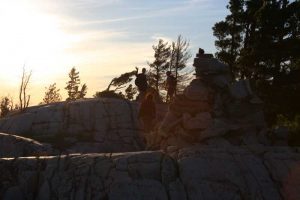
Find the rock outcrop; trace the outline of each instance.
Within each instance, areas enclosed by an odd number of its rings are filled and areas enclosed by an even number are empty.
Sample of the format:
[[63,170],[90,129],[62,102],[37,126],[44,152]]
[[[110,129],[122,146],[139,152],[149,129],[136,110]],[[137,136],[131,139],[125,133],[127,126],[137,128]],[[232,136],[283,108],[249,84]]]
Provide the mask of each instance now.
[[259,144],[268,145],[270,142],[267,137],[264,116],[262,109],[262,101],[254,94],[248,80],[233,81],[230,76],[230,68],[213,57],[209,54],[205,54],[201,48],[194,61],[196,76],[184,90],[182,94],[176,95],[170,105],[167,113],[158,130],[152,132],[152,136],[148,140],[149,146],[162,149],[187,147],[195,143],[210,144],[214,143],[220,145],[248,145]]
[[42,144],[38,142],[31,139],[18,136],[9,134],[1,133],[0,134],[0,158],[7,157],[15,157],[36,156],[40,156],[51,155],[55,153],[52,148],[48,145]]
[[110,154],[91,154],[32,158],[0,159],[0,182],[1,186],[0,193],[0,199],[6,200],[15,199],[83,199],[159,199],[163,200],[188,199],[192,200],[207,199],[237,199],[250,200],[263,199],[267,200],[294,199],[300,199],[300,158],[299,149],[276,147],[269,148],[231,147],[226,148],[206,146],[198,146],[179,150],[173,158],[161,152],[145,152]]
[[22,113],[19,113],[0,120],[0,132],[13,134],[35,139],[40,142],[50,143],[57,149],[64,153],[68,153],[119,152],[140,151],[145,149],[142,135],[142,131],[137,118],[137,104],[128,101],[116,99],[89,99],[73,102],[63,102],[42,106],[31,107],[27,109]]
[[[6,200],[37,199],[76,199],[80,200],[91,199],[115,200],[119,199],[200,200],[230,199],[241,200],[300,200],[300,148],[285,146],[287,132],[283,128],[277,131],[273,140],[280,139],[279,144],[266,138],[265,125],[261,108],[261,102],[253,93],[247,81],[231,82],[228,67],[201,50],[194,63],[197,76],[184,91],[184,93],[175,97],[166,113],[164,105],[157,105],[159,125],[152,134],[144,135],[137,118],[138,103],[117,99],[93,99],[59,103],[29,108],[23,112],[12,115],[0,120],[0,131],[36,139],[33,140],[14,135],[0,134],[0,199]],[[146,151],[145,137],[149,148],[162,151]],[[278,144],[283,146],[273,146],[269,144]]]

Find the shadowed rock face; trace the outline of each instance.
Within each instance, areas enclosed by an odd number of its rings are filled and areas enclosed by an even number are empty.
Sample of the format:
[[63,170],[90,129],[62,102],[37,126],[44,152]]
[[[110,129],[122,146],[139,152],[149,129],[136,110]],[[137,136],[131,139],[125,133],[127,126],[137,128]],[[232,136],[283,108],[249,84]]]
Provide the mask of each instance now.
[[0,156],[1,158],[6,157],[12,157],[33,156],[39,156],[52,154],[54,153],[52,149],[49,145],[42,144],[36,141],[26,138],[14,135],[7,134],[3,133],[0,133]]
[[[33,140],[17,136],[0,133],[0,199],[8,200],[13,199],[77,199],[81,200],[90,199],[136,199],[213,200],[225,199],[246,200],[260,200],[300,199],[300,148],[269,146],[259,144],[234,146],[229,143],[225,144],[221,136],[205,143],[209,145],[193,145],[189,142],[186,149],[176,146],[168,146],[166,153],[159,151],[144,151],[143,137],[137,119],[137,105],[123,100],[107,99],[97,99],[65,103],[60,103],[30,108],[23,113],[17,114],[0,120],[0,130],[38,139],[40,141],[51,143],[53,147]],[[61,155],[59,154],[94,152],[123,152],[128,153],[113,153],[77,154]],[[41,155],[55,155],[45,157]]]
[[0,120],[0,131],[7,133],[19,135],[35,139],[41,142],[51,143],[56,148],[65,153],[103,152],[124,152],[145,150],[143,139],[137,118],[137,104],[123,100],[113,99],[92,99],[73,102],[63,102],[42,106],[32,107],[21,113],[16,114]]
[[175,153],[173,158],[161,152],[146,152],[111,154],[93,154],[47,157],[33,158],[0,159],[1,172],[0,177],[1,183],[0,198],[5,200],[12,199],[163,199],[239,199],[248,200],[263,199],[267,200],[292,199],[300,199],[300,156],[296,149],[278,147],[254,149],[242,147],[219,148],[207,146],[198,146],[180,150]]

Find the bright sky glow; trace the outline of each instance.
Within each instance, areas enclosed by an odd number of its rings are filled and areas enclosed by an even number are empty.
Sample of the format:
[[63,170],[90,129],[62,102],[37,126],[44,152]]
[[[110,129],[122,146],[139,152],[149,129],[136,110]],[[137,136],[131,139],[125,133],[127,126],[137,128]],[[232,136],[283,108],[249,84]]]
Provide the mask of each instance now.
[[147,61],[152,61],[153,52],[152,45],[156,44],[158,38],[162,38],[168,41],[175,40],[179,34],[190,40],[192,54],[194,55],[200,46],[210,52],[215,53],[214,40],[211,29],[215,22],[222,20],[227,13],[225,7],[228,1],[224,0],[150,0],[62,0],[58,1],[50,0],[2,0],[0,7],[0,75],[0,96],[10,95],[16,99],[22,69],[24,64],[28,72],[32,70],[32,76],[29,93],[32,97],[31,105],[41,102],[46,87],[50,84],[56,82],[64,98],[66,94],[64,88],[67,81],[67,75],[72,66],[75,66],[80,73],[81,80],[88,85],[88,93],[87,97],[91,97],[95,92],[104,89],[112,77],[124,72],[133,70],[135,66],[147,66]]

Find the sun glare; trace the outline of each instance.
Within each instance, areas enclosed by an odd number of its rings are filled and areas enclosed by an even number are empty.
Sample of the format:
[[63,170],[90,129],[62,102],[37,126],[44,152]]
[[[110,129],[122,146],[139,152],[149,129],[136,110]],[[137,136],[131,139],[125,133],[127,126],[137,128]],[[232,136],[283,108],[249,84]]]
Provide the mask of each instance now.
[[[35,7],[25,3],[22,1],[7,1],[0,7],[0,24],[1,28],[0,37],[0,47],[1,63],[6,64],[0,66],[1,70],[6,72],[6,83],[10,83],[14,84],[19,77],[23,64],[28,65],[29,69],[34,71],[40,76],[44,76],[52,70],[59,70],[52,66],[57,60],[61,58],[63,50],[68,47],[68,37],[59,27],[58,19],[53,16],[44,14],[35,9]],[[5,77],[1,77],[1,79],[5,79]]]

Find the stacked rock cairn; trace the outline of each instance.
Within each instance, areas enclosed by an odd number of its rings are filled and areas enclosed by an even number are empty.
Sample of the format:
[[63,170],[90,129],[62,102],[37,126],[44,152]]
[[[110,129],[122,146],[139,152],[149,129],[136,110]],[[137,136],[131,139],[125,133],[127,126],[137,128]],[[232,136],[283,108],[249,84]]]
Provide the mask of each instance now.
[[211,54],[205,54],[203,49],[199,49],[199,52],[194,60],[195,74],[196,78],[185,88],[182,94],[178,94],[169,105],[169,109],[164,119],[157,130],[155,138],[150,143],[158,148],[167,150],[172,148],[178,149],[195,144],[202,143],[212,145],[263,145],[267,143],[265,135],[266,131],[264,116],[262,109],[262,101],[253,93],[248,80],[244,80],[236,81],[232,79],[230,67],[217,59]]

